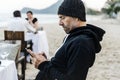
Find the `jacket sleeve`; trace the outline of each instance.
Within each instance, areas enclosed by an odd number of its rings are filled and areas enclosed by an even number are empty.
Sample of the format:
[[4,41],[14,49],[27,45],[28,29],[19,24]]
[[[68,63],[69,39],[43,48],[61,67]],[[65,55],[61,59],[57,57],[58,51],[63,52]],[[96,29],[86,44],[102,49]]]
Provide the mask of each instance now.
[[88,50],[90,50],[88,46],[83,43],[82,44],[78,44],[74,46],[70,47],[67,53],[69,55],[66,55],[71,57],[68,58],[67,65],[67,71],[64,73],[63,73],[59,71],[55,68],[53,67],[55,66],[50,66],[50,62],[43,62],[40,66],[39,64],[39,69],[44,72],[45,76],[48,80],[85,80],[88,70],[88,69],[90,66],[91,62],[91,58],[92,58],[89,53],[90,51]]
[[[64,78],[64,74],[56,69],[57,68],[53,68],[55,67],[51,65],[51,61],[46,61],[42,63],[41,63],[38,68],[40,71],[40,73],[37,75],[36,80],[40,80],[38,79],[42,80],[65,80]],[[42,79],[41,78],[41,74],[42,72]],[[39,74],[40,74],[40,75],[39,76]]]

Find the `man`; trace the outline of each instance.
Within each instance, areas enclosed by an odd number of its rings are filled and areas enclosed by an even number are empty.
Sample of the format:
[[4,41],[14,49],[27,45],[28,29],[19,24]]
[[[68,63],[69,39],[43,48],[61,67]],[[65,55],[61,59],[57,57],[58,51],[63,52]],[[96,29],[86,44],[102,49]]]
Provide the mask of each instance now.
[[30,50],[27,51],[33,56],[33,61],[35,65],[35,67],[39,69],[40,71],[36,78],[36,80],[86,80],[87,75],[89,68],[93,65],[95,58],[96,53],[97,53],[101,50],[101,46],[99,42],[102,40],[103,34],[106,32],[100,28],[97,27],[89,24],[86,24],[86,19],[85,8],[83,2],[80,0],[64,0],[62,4],[60,6],[58,10],[58,14],[60,19],[59,25],[61,25],[66,33],[67,33],[67,35],[62,45],[58,50],[53,58],[49,61],[44,57],[43,53],[42,53],[38,55],[35,54]]
[[21,12],[18,10],[14,11],[13,14],[14,18],[8,23],[8,30],[17,31],[25,31],[25,32],[29,31],[35,33],[36,33],[36,30],[25,20],[21,18]]

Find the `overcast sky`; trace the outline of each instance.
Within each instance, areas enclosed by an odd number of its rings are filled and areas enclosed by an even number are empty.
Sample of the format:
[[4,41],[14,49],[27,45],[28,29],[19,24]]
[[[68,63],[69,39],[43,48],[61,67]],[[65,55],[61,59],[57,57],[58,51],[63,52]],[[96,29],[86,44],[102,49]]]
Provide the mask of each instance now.
[[[58,1],[59,0],[1,0],[0,5],[0,13],[7,13],[12,12],[17,9],[22,9],[24,7],[29,7],[38,9],[42,9],[47,7]],[[87,6],[88,7],[99,10],[101,9],[101,6],[102,8],[106,0],[82,0],[86,2],[85,3]]]

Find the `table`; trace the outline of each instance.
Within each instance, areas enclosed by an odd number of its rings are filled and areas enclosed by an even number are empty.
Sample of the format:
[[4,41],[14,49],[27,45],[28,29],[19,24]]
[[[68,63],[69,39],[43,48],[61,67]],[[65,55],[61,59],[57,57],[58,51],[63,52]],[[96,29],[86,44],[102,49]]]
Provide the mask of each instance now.
[[14,61],[6,60],[0,60],[2,64],[0,66],[0,80],[18,80],[16,67],[15,66],[15,62]]
[[46,32],[44,31],[38,31],[38,33],[36,34],[30,33],[26,33],[25,36],[25,40],[32,40],[33,44],[33,46],[32,47],[34,52],[36,53],[45,52],[48,58],[49,56],[49,50],[48,43],[46,35]]
[[0,49],[0,59],[2,59],[1,54],[4,52],[8,52],[9,54],[7,58],[10,60],[15,60],[17,54],[19,49],[21,48],[21,41],[17,40],[16,43],[13,44],[13,42],[12,44],[10,40],[5,40],[7,41],[0,41],[0,46],[1,44]]

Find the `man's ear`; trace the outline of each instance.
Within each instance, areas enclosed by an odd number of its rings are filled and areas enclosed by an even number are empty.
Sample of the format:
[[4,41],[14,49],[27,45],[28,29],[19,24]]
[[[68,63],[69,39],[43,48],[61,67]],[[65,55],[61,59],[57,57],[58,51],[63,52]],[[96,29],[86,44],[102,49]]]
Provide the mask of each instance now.
[[78,18],[77,19],[78,21],[82,21]]
[[79,18],[73,18],[77,21],[79,21]]
[[76,21],[80,21],[80,19],[78,18],[74,17],[72,18]]

